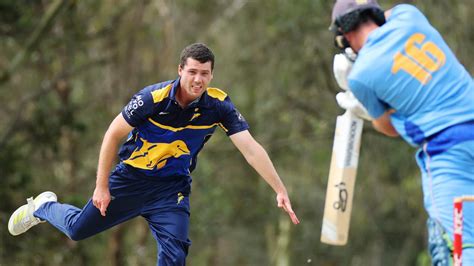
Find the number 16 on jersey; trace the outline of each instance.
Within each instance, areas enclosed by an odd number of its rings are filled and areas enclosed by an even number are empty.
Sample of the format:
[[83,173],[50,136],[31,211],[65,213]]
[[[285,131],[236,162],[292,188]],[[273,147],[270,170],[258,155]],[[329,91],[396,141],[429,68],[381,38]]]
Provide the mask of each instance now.
[[333,245],[344,245],[347,243],[350,221],[354,188],[358,163],[361,137],[363,126],[363,120],[347,110],[344,114],[337,117],[333,148],[326,195],[321,237],[321,242]]

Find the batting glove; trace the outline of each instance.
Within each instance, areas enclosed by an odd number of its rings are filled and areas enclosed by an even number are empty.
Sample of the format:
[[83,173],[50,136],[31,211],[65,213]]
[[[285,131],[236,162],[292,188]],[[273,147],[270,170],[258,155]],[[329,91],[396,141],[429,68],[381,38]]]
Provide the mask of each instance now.
[[339,106],[342,108],[350,111],[357,116],[361,118],[370,121],[374,119],[369,115],[367,110],[366,109],[355,97],[351,91],[347,91],[345,92],[341,92],[336,95],[336,100]]
[[351,48],[346,48],[346,52],[337,54],[334,56],[333,65],[333,71],[336,81],[340,88],[341,88],[346,91],[350,90],[348,83],[348,76],[352,68],[353,63],[356,57],[356,55],[352,50]]

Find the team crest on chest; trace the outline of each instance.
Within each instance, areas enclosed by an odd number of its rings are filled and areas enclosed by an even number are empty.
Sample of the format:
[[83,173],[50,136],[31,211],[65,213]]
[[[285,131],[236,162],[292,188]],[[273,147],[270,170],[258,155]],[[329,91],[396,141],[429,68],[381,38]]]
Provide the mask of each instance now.
[[167,163],[168,159],[173,157],[178,158],[183,155],[189,155],[190,151],[187,146],[185,142],[181,140],[177,140],[170,143],[151,143],[144,139],[140,138],[143,143],[140,148],[137,147],[127,160],[123,161],[125,163],[138,168],[148,170],[159,169],[164,167]]

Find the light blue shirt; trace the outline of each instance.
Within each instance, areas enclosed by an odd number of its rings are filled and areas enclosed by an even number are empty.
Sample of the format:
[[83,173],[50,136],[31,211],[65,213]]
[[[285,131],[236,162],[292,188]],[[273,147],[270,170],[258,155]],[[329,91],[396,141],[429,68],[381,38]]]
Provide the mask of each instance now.
[[395,113],[391,115],[392,124],[400,135],[412,145],[417,146],[424,142],[426,138],[448,127],[468,121],[474,121],[474,83],[472,77],[460,63],[440,35],[429,23],[425,16],[415,7],[411,5],[403,4],[394,7],[390,16],[385,24],[371,33],[359,53],[356,61],[348,78],[351,90],[361,103],[365,106],[372,117],[379,118],[386,110],[395,109]]

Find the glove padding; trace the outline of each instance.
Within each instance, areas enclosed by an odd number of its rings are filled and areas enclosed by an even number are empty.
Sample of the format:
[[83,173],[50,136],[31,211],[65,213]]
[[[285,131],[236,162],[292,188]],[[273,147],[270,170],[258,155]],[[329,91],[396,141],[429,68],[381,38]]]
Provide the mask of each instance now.
[[356,57],[356,55],[352,50],[351,48],[346,48],[345,52],[343,53],[336,54],[334,57],[333,64],[333,71],[336,81],[340,88],[341,88],[346,91],[350,91],[347,78],[352,68],[353,63]]
[[336,95],[336,100],[339,106],[342,108],[350,111],[357,116],[361,118],[370,121],[374,119],[369,115],[367,110],[366,109],[355,97],[351,91],[347,91],[345,92],[341,92]]

